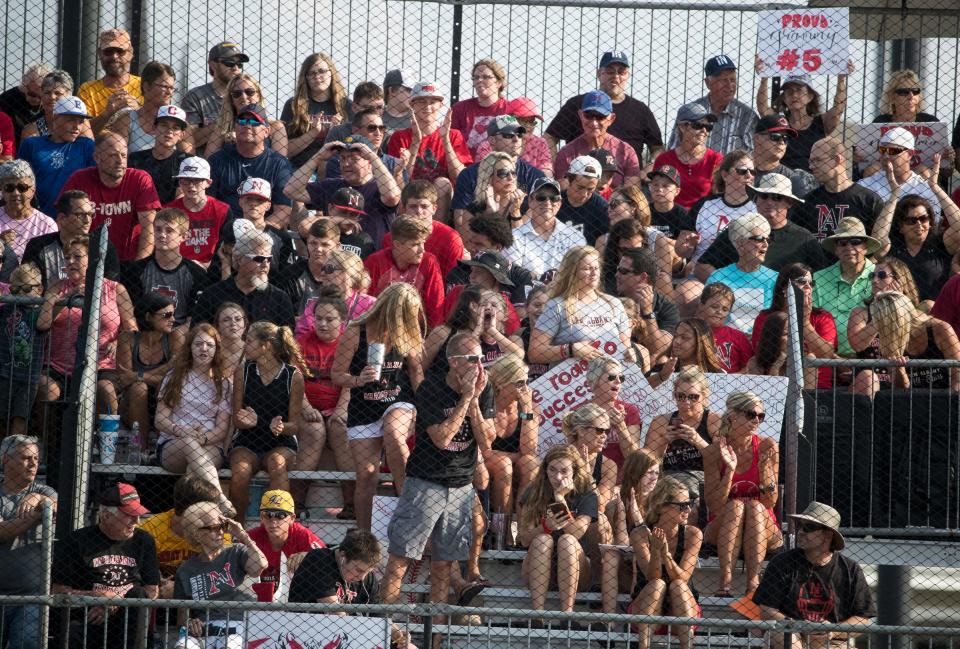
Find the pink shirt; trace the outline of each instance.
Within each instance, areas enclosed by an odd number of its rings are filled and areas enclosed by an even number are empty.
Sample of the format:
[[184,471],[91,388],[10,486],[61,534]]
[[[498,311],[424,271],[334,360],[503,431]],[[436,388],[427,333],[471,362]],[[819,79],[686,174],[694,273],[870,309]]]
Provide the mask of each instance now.
[[[364,293],[355,292],[344,298],[348,311],[347,319],[341,323],[341,333],[345,330],[349,323],[362,315],[372,307],[377,299]],[[313,314],[316,298],[308,300],[305,305],[304,312],[298,316],[295,327],[295,336],[307,335],[314,330]]]
[[[50,332],[50,365],[63,375],[71,376],[76,363],[77,340],[81,321],[84,316],[82,309],[77,307],[63,307],[54,319]],[[101,299],[101,312],[98,351],[98,369],[116,369],[116,346],[121,322],[117,297],[117,282],[104,278]],[[68,282],[61,282],[58,293],[63,298],[72,288]]]
[[[619,168],[620,174],[614,174],[611,183],[612,187],[618,187],[623,184],[624,177],[639,177],[641,172],[639,161],[635,150],[632,146],[608,133],[605,137],[602,147],[611,153]],[[589,145],[581,134],[558,151],[554,166],[556,178],[561,178],[566,174],[572,160],[578,156],[585,155],[596,148]]]
[[[553,177],[553,158],[548,145],[545,139],[537,135],[529,134],[524,137],[524,147],[521,159],[532,166],[542,171],[549,176]],[[480,161],[492,151],[492,147],[489,140],[485,140],[478,148],[475,157],[475,161]]]
[[16,234],[11,246],[17,255],[18,261],[22,258],[27,242],[34,237],[58,231],[58,227],[53,219],[37,210],[33,210],[32,214],[23,219],[14,219],[9,216],[4,208],[0,207],[0,234],[12,229]]

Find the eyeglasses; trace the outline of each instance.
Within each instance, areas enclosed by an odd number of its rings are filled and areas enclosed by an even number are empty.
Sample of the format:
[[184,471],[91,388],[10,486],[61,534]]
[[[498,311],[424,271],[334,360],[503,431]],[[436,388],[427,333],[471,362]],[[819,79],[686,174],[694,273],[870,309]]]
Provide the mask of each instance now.
[[679,501],[668,501],[663,504],[675,507],[682,511],[691,510],[693,506],[693,501],[687,501],[677,502]]
[[693,130],[700,130],[705,131],[709,133],[713,130],[714,126],[712,123],[706,122],[686,122],[689,128]]
[[534,196],[534,201],[542,203],[544,202],[559,203],[562,201],[562,197],[560,195],[544,194],[538,194]]
[[753,168],[739,167],[734,170],[740,176],[755,176],[755,169]]
[[262,122],[256,119],[252,118],[238,118],[235,123],[239,126],[256,127],[261,126]]
[[765,194],[761,192],[754,192],[754,196],[758,199],[762,199],[766,201],[773,201],[781,203],[791,200],[785,196],[781,196],[780,194]]
[[599,113],[593,112],[584,112],[582,114],[585,120],[592,121],[601,122],[605,120],[608,116]]
[[497,78],[493,75],[472,75],[472,81],[488,81]]
[[38,288],[42,288],[42,284],[25,284],[17,286],[11,286],[9,290],[12,295],[23,294],[29,293],[33,291]]
[[912,87],[908,88],[898,88],[893,92],[898,96],[904,97],[909,96],[919,96],[921,93],[921,89],[918,87]]
[[324,275],[334,274],[343,270],[342,267],[331,264],[326,264],[321,268],[320,273]]
[[3,191],[10,193],[14,192],[15,190],[21,193],[26,193],[34,187],[32,185],[21,183],[17,183],[15,184],[5,184],[3,187]]
[[836,247],[852,246],[856,246],[863,245],[865,242],[864,238],[852,237],[850,238],[844,238],[836,240]]
[[229,59],[220,59],[219,62],[222,65],[231,69],[235,68],[241,70],[243,69],[244,64],[243,62]]
[[807,522],[798,523],[796,528],[798,532],[809,533],[814,533],[828,529],[821,525]]
[[682,402],[697,403],[701,398],[701,394],[689,394],[681,392],[676,392],[675,398],[677,402]]
[[92,220],[97,214],[93,211],[74,211],[69,213],[71,215],[76,217],[81,220]]
[[122,56],[126,53],[127,49],[120,47],[109,47],[101,50],[102,54],[108,56]]
[[308,77],[324,77],[332,74],[332,71],[329,69],[320,69],[316,70],[310,70],[307,74]]
[[640,275],[645,271],[639,271],[622,267],[623,266],[618,266],[616,270],[617,274],[626,275]]
[[746,238],[750,241],[758,243],[769,243],[769,237],[761,235],[753,235]]
[[248,259],[258,264],[269,263],[272,261],[272,255],[246,255]]
[[789,139],[788,136],[778,133],[765,133],[766,137],[772,142],[777,143],[785,143]]
[[522,135],[518,133],[498,133],[499,137],[510,140],[522,140]]
[[895,157],[909,150],[908,149],[896,147],[884,146],[878,146],[878,150],[880,154],[892,157]]
[[764,423],[766,415],[765,412],[749,411],[741,411],[744,417],[749,420],[756,420],[760,423]]
[[924,216],[920,216],[902,217],[900,220],[901,224],[911,225],[915,225],[919,223],[925,223],[929,221],[929,217],[925,215]]
[[173,319],[175,314],[174,310],[169,311],[161,312],[156,313],[157,316],[163,319]]
[[363,107],[364,110],[375,110],[382,113],[385,108],[385,103],[378,103],[376,104],[369,104]]
[[207,526],[202,526],[198,529],[205,531],[222,533],[225,532],[229,529],[229,524],[225,522]]
[[174,92],[176,88],[174,85],[157,83],[151,83],[151,87],[157,88],[169,93]]
[[269,519],[283,520],[293,515],[290,512],[274,510],[269,510],[265,511],[261,511],[260,514]]
[[883,270],[878,271],[869,272],[868,276],[870,280],[877,279],[883,280],[890,279],[896,279],[893,274]]
[[517,178],[517,171],[514,169],[506,169],[503,168],[495,170],[495,174],[498,179]]
[[626,376],[622,374],[608,374],[606,377],[608,381],[617,381],[624,384]]
[[816,283],[812,278],[802,277],[791,280],[791,284],[798,287],[811,286],[809,287],[814,288]]
[[232,98],[239,99],[245,96],[248,97],[253,97],[257,95],[258,91],[254,88],[245,88],[243,89],[235,89],[230,92]]
[[370,124],[363,127],[368,132],[386,132],[386,126],[382,124],[377,125],[375,124]]

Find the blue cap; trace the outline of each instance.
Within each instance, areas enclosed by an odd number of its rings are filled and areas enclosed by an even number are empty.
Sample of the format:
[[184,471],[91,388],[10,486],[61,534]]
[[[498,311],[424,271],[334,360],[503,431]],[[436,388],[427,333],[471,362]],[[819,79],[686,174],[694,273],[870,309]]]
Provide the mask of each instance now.
[[627,54],[623,51],[608,51],[603,54],[600,61],[599,67],[605,67],[612,64],[620,64],[628,67],[630,66]]
[[715,75],[725,70],[736,70],[737,66],[731,58],[723,54],[708,59],[704,68],[705,72],[705,76],[710,77]]
[[612,99],[604,92],[599,90],[594,90],[584,94],[582,102],[581,109],[584,113],[590,111],[600,113],[604,115],[610,115],[613,111]]

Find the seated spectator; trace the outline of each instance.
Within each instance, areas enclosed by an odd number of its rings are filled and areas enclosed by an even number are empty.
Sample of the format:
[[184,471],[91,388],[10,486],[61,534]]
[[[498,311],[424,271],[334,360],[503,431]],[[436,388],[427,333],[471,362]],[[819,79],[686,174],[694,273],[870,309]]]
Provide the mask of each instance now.
[[182,100],[182,105],[186,112],[190,125],[190,133],[199,151],[203,151],[207,141],[216,129],[216,121],[227,94],[227,85],[234,78],[241,74],[245,63],[250,61],[250,57],[243,53],[239,44],[228,40],[216,43],[209,51],[207,61],[207,71],[212,78],[210,82],[188,89]]
[[658,272],[657,260],[649,250],[633,248],[620,249],[620,258],[616,271],[616,294],[634,300],[637,304],[640,318],[645,321],[644,336],[636,341],[646,348],[652,362],[656,363],[661,356],[669,353],[679,316],[678,307],[654,287]]
[[[815,141],[807,140],[803,143],[807,150],[802,159],[802,164],[792,164],[788,166],[782,162],[793,142],[797,141],[798,131],[791,127],[786,117],[778,113],[771,113],[760,118],[755,127],[753,158],[756,169],[755,182],[761,181],[764,176],[773,173],[779,174],[791,180],[793,194],[803,198],[817,188],[818,179],[808,171],[810,151]],[[824,135],[820,134],[813,138],[818,142]]]
[[649,203],[641,189],[636,186],[626,186],[616,190],[611,194],[608,210],[610,232],[599,237],[597,241],[597,248],[602,251],[604,260],[604,286],[607,293],[616,294],[616,271],[623,248],[647,248],[656,255],[658,268],[664,269],[656,278],[665,289],[669,282],[669,270],[674,266],[674,241],[668,236],[662,236],[661,230],[651,226],[651,213]]
[[[49,373],[42,381],[40,395],[41,401],[55,401],[69,391],[69,383],[77,364],[77,340],[84,315],[79,297],[84,295],[87,275],[89,241],[88,237],[77,237],[65,245],[63,250],[67,279],[51,284],[45,291],[44,302],[36,325],[38,332],[50,331]],[[116,368],[116,343],[120,331],[135,331],[136,327],[133,304],[123,284],[104,278],[102,287],[97,362],[98,375],[97,386],[98,413],[117,413],[119,405],[112,373]],[[67,307],[56,304],[62,300],[69,300]]]
[[[497,252],[482,251],[472,258],[461,263],[470,269],[467,279],[470,285],[478,286],[486,290],[498,293],[503,297],[503,306],[505,310],[503,321],[503,333],[509,336],[515,334],[520,324],[520,319],[511,300],[511,290],[516,288],[508,273],[512,268],[505,258]],[[460,296],[467,285],[461,284],[449,288],[444,305],[445,318],[448,318],[455,308]],[[524,270],[516,267],[516,271]]]
[[198,552],[197,546],[186,538],[184,514],[188,507],[198,502],[207,502],[216,503],[222,496],[218,482],[211,482],[200,477],[185,475],[178,479],[174,485],[172,494],[173,508],[153,515],[139,527],[154,539],[161,578],[159,589],[159,599],[169,599],[173,597],[174,577],[180,565]]
[[[160,580],[156,548],[152,535],[137,527],[141,516],[150,512],[141,504],[139,495],[133,486],[119,482],[105,488],[98,496],[99,509],[96,524],[75,530],[55,542],[51,579],[53,592],[59,594],[119,599],[130,598],[157,599]],[[112,606],[91,606],[71,609],[66,640],[69,646],[83,646],[87,640],[110,649],[121,649],[136,643],[136,638],[144,636],[147,609]]]
[[[341,187],[333,196],[327,208],[327,217],[337,225],[339,230],[338,239],[340,248],[345,251],[351,252],[364,259],[371,254],[376,251],[377,247],[370,235],[363,231],[360,220],[367,214],[364,210],[366,202],[362,194],[351,187]],[[303,219],[297,227],[301,232],[311,224],[309,219]]]
[[[55,514],[58,495],[52,488],[36,481],[40,460],[38,439],[20,434],[10,434],[0,442],[0,461],[3,471],[3,479],[0,485],[0,564],[4,577],[0,592],[4,596],[35,596],[43,591],[43,532],[41,525],[44,505],[49,502]],[[10,603],[3,608],[0,645],[35,649],[41,646],[41,610],[39,605]]]
[[[47,339],[46,335],[35,328],[42,310],[39,306],[7,302],[0,304],[0,403],[4,404],[0,420],[5,435],[25,435],[40,383]],[[19,265],[11,274],[9,294],[15,297],[37,298],[43,296],[43,286],[39,271],[34,264]]]
[[[698,242],[695,225],[689,218],[687,208],[677,204],[675,200],[679,193],[681,185],[681,176],[675,167],[663,165],[654,169],[649,174],[648,190],[651,225],[663,234],[667,235],[675,241],[675,257],[685,262],[691,258]],[[673,275],[681,277],[686,275],[679,262],[671,269]]]
[[677,113],[675,147],[659,154],[654,161],[653,168],[657,169],[666,165],[678,170],[684,179],[674,202],[689,210],[700,199],[709,194],[714,171],[723,159],[723,153],[707,147],[707,141],[718,118],[698,102],[683,105]]
[[89,107],[93,117],[91,125],[96,136],[100,135],[103,128],[118,111],[127,108],[137,108],[143,101],[140,77],[130,74],[131,64],[135,55],[129,33],[121,28],[110,28],[100,33],[97,50],[99,61],[105,73],[103,78],[85,81],[79,88],[77,94]]
[[[343,250],[331,250],[320,270],[323,279],[314,295],[318,295],[327,287],[338,287],[345,296],[344,300],[348,310],[346,316],[341,325],[341,330],[345,330],[348,324],[368,311],[375,302],[375,298],[364,292],[369,284],[369,276],[363,266],[362,260],[354,253]],[[297,335],[309,330],[310,315],[313,311],[313,303],[316,297],[312,297],[306,301],[303,312],[297,316]]]
[[[272,189],[269,182],[261,178],[248,177],[243,181],[239,191],[240,214],[234,219],[228,219],[221,229],[220,239],[225,240],[225,232],[230,231],[236,232],[235,223],[241,219],[247,221],[256,232],[266,233],[272,241],[270,270],[271,275],[279,279],[280,274],[297,258],[288,230],[271,225],[267,219],[267,214],[271,209],[271,201]],[[217,261],[211,263],[211,272],[216,267]]]
[[498,116],[508,114],[509,104],[505,97],[507,83],[505,70],[501,64],[492,58],[485,58],[476,62],[472,69],[472,81],[475,97],[458,101],[450,108],[452,115],[451,126],[463,135],[466,145],[474,159],[481,160],[477,155],[478,148],[487,139],[488,127]]
[[[686,486],[677,480],[668,476],[660,480],[649,495],[647,511],[634,543],[637,578],[629,611],[635,615],[666,615],[691,618],[700,616],[697,594],[690,581],[697,562],[703,534],[695,525],[688,522],[695,502],[690,496]],[[679,646],[685,649],[691,645],[690,627],[671,625],[668,632],[679,637]],[[639,647],[649,647],[651,625],[640,624],[639,629]]]
[[192,310],[192,322],[213,322],[216,309],[226,300],[240,305],[251,320],[267,320],[283,326],[293,326],[295,315],[290,298],[286,292],[269,283],[268,277],[273,242],[265,232],[248,232],[239,237],[231,253],[232,262],[236,270],[236,274],[207,287],[198,298]]
[[306,57],[300,65],[294,95],[284,103],[280,118],[285,125],[288,140],[286,153],[294,166],[301,166],[319,151],[332,127],[347,122],[349,114],[347,93],[338,70],[331,56],[326,53],[312,53]]
[[182,162],[188,157],[188,153],[182,149],[192,149],[192,144],[183,146],[188,127],[185,110],[174,105],[164,105],[159,107],[153,120],[155,133],[151,138],[153,142],[150,148],[131,152],[129,156],[129,167],[144,170],[150,175],[162,204],[169,203],[178,197],[178,175]]
[[[579,451],[574,446],[560,445],[547,451],[531,484],[521,497],[518,529],[521,544],[528,548],[522,567],[524,581],[530,589],[531,607],[534,611],[544,610],[548,591],[553,586],[559,590],[560,611],[569,612],[573,610],[576,593],[588,589],[591,571],[589,555],[594,554],[597,548],[587,548],[585,538],[588,528],[599,521],[598,496],[593,484],[590,470]],[[572,621],[568,625],[573,631],[582,629],[579,623]],[[532,621],[532,627],[545,626],[542,621]],[[568,627],[567,621],[557,626]]]
[[699,239],[692,261],[696,261],[710,246],[728,225],[743,215],[756,211],[756,206],[748,195],[747,190],[754,178],[756,172],[749,152],[737,149],[725,155],[720,165],[714,170],[711,193],[698,201],[690,208],[689,217],[694,222]]
[[56,204],[65,184],[75,171],[95,166],[94,153],[95,145],[92,139],[82,136],[84,124],[90,116],[84,103],[77,97],[68,95],[57,100],[53,109],[53,119],[49,135],[42,137],[28,138],[21,143],[17,156],[29,164],[36,175],[37,198],[40,210],[49,216],[57,215]]
[[249,321],[243,308],[234,302],[224,301],[217,309],[214,315],[213,323],[220,337],[220,344],[222,376],[232,378],[243,357],[245,345],[245,334]]
[[[323,138],[323,143],[340,140],[354,132],[367,135],[372,141],[376,135],[375,148],[379,153],[386,128],[370,129],[362,128],[366,122],[360,114],[380,116],[385,109],[385,101],[382,88],[376,83],[372,81],[364,81],[357,84],[354,89],[348,115],[352,115],[351,119],[340,124],[332,125]],[[396,162],[395,158],[391,159]]]
[[[425,250],[436,256],[443,278],[451,271],[464,256],[464,246],[460,235],[455,229],[433,218],[437,212],[438,196],[435,187],[427,181],[415,180],[406,185],[401,193],[400,215],[411,217],[428,225],[431,229],[425,244]],[[383,239],[382,248],[392,247],[392,234],[388,232]]]
[[182,256],[181,251],[189,230],[189,219],[181,210],[174,208],[165,208],[158,211],[152,226],[153,231],[154,249],[152,255],[126,265],[124,276],[124,284],[128,289],[135,304],[144,295],[154,292],[161,293],[169,298],[174,309],[173,323],[178,327],[186,323],[190,315],[190,308],[200,293],[206,288],[208,281],[207,275],[199,264]]
[[[385,141],[385,133],[386,127],[383,122],[383,96],[371,101],[371,107],[361,109],[354,113],[351,124],[344,126],[345,132],[336,137],[327,136],[327,141],[342,141],[353,136],[364,136],[370,141],[372,149],[378,153],[381,161],[394,178],[397,183],[402,186],[409,180],[409,174],[403,161],[382,151]],[[327,164],[318,166],[318,178],[322,170],[324,178],[337,178],[341,176],[341,169],[339,157],[335,155]],[[363,82],[358,86],[357,90],[366,85],[371,86],[379,92],[379,87],[372,82]],[[341,126],[331,128],[331,134],[341,130]]]
[[[377,581],[374,573],[381,560],[381,547],[378,539],[367,530],[348,530],[342,542],[334,548],[321,548],[310,550],[304,558],[291,581],[289,599],[290,603],[371,604],[377,603],[378,588],[374,587]],[[344,611],[332,614],[345,615]]]
[[[463,240],[465,249],[473,260],[478,260],[480,255],[486,251],[500,253],[506,262],[505,275],[511,281],[510,301],[516,312],[522,313],[528,293],[532,286],[534,278],[531,272],[525,268],[506,259],[504,251],[513,245],[513,235],[509,224],[497,214],[484,214],[473,217],[468,223]],[[464,263],[459,263],[445,278],[446,284],[451,293],[458,290],[456,285],[464,285],[474,280],[473,267]]]
[[[762,327],[759,332],[753,332],[757,337],[754,355],[740,372],[746,374],[765,376],[786,376],[786,364],[789,342],[788,317],[786,313],[781,311],[770,312],[768,317],[764,319]],[[802,386],[806,389],[815,389],[817,384],[817,373],[814,368],[805,367],[803,371],[804,378]]]
[[859,180],[858,184],[876,193],[885,202],[891,197],[895,186],[899,189],[899,195],[916,195],[925,199],[932,205],[936,205],[933,224],[940,227],[942,208],[947,207],[940,202],[944,199],[949,200],[949,196],[940,188],[939,193],[932,189],[937,186],[935,173],[927,172],[929,180],[911,169],[912,154],[916,147],[915,136],[903,127],[895,127],[888,130],[881,136],[878,145],[883,173],[877,173]]
[[[775,312],[787,313],[787,290],[799,289],[803,301],[802,305],[801,338],[803,342],[803,352],[816,358],[835,358],[837,346],[837,330],[833,316],[826,310],[813,306],[813,293],[815,285],[811,269],[803,263],[795,263],[784,267],[777,276],[770,308],[762,310],[758,315],[753,325],[752,338],[753,349],[759,353],[762,327],[767,316]],[[832,384],[832,372],[830,368],[820,368],[817,372],[817,388],[828,389]]]
[[728,227],[730,240],[738,252],[738,259],[736,263],[714,271],[707,280],[706,285],[720,282],[725,284],[734,291],[736,298],[729,317],[729,324],[733,327],[749,334],[760,311],[771,304],[777,276],[776,272],[763,265],[769,244],[770,226],[766,219],[756,212],[749,212],[734,220]]
[[[735,295],[732,289],[723,283],[714,283],[705,287],[701,294],[695,317],[707,323],[711,330],[717,357],[725,373],[736,373],[742,369],[753,354],[753,348],[750,338],[741,331],[726,324],[735,300]],[[755,322],[754,331],[758,333],[758,326]],[[763,311],[757,318],[763,317]]]
[[521,324],[521,328],[518,334],[523,345],[524,358],[529,370],[529,381],[534,381],[549,370],[549,363],[532,363],[529,358],[531,337],[537,321],[542,314],[549,299],[549,290],[545,285],[539,284],[532,288],[528,294],[524,309],[526,315]]
[[384,121],[387,128],[387,140],[397,130],[410,127],[412,113],[410,105],[410,99],[415,80],[412,71],[405,69],[391,69],[385,75],[382,87],[384,92],[385,108],[383,114]]
[[283,121],[268,118],[266,114],[266,104],[260,83],[250,74],[242,73],[232,78],[226,85],[226,94],[230,100],[223,101],[213,129],[207,141],[204,154],[209,161],[214,154],[230,145],[238,143],[239,130],[235,128],[236,122],[252,109],[252,113],[260,118],[260,125],[265,127],[264,139],[267,147],[285,160],[288,152],[288,141],[286,129]]
[[565,189],[562,193],[562,204],[556,216],[557,220],[570,226],[582,233],[588,245],[594,245],[598,239],[610,230],[607,201],[598,192],[602,169],[601,162],[588,155],[582,155],[573,159],[567,167],[563,182]]
[[[543,122],[543,116],[538,113],[535,102],[528,97],[518,97],[507,102],[506,114],[514,117],[525,131],[521,136],[522,152],[520,159],[532,167],[541,171],[548,177],[553,177],[553,155],[548,144],[544,138],[535,134],[537,120]],[[475,160],[482,160],[494,149],[488,133],[487,139],[482,142],[476,151],[474,156]]]
[[705,477],[705,498],[710,515],[709,522],[704,531],[704,540],[717,546],[721,572],[717,597],[730,597],[733,569],[738,547],[743,551],[746,575],[746,592],[749,596],[757,589],[761,565],[767,553],[782,546],[783,540],[773,508],[777,501],[779,452],[777,444],[771,437],[758,435],[757,431],[765,418],[762,400],[751,392],[733,392],[726,398],[726,409],[717,435],[712,443],[702,451]]
[[41,81],[51,71],[51,67],[46,63],[41,62],[28,65],[20,78],[18,84],[0,93],[0,110],[12,118],[16,141],[23,139],[22,130],[28,124],[39,118],[43,114]]
[[560,185],[556,180],[545,178],[535,181],[531,187],[530,196],[530,206],[527,213],[529,219],[513,231],[514,243],[504,251],[504,256],[512,263],[528,269],[537,277],[543,276],[548,271],[557,269],[566,252],[572,247],[585,244],[583,232],[558,220],[557,216],[562,200]]
[[[143,100],[136,108],[122,109],[113,114],[104,127],[103,132],[109,131],[118,134],[128,142],[128,152],[131,157],[136,152],[149,151],[154,148],[156,138],[160,133],[158,118],[162,109],[172,105],[175,88],[175,71],[170,65],[156,61],[150,61],[144,67],[141,73],[141,87],[143,94]],[[182,126],[178,142],[182,151],[192,153],[193,149],[192,139],[183,139],[186,128],[185,112],[177,107],[177,120]]]
[[369,256],[363,263],[370,276],[370,295],[377,297],[391,284],[401,282],[414,286],[420,295],[429,327],[438,326],[442,321],[444,294],[443,277],[436,257],[425,249],[426,241],[431,232],[430,226],[421,219],[409,216],[401,216],[396,219],[390,227],[392,239],[390,248],[385,248]]
[[171,370],[162,380],[158,393],[155,422],[158,438],[156,453],[159,466],[174,473],[182,473],[205,480],[216,488],[215,499],[228,517],[238,514],[220,488],[218,472],[225,460],[223,449],[231,432],[230,376],[223,372],[223,351],[219,334],[210,324],[202,323],[193,327],[188,333],[179,353],[174,356]]
[[[611,153],[603,148],[597,148],[590,151],[586,154],[599,162],[601,167],[601,176],[596,191],[604,200],[609,200],[614,188],[612,183],[615,176],[622,176],[619,166]],[[639,182],[634,185],[639,187]]]
[[704,321],[698,318],[686,318],[679,321],[676,328],[669,356],[664,363],[654,366],[648,376],[648,381],[652,387],[658,386],[669,379],[670,375],[675,371],[690,366],[694,366],[706,373],[723,373],[723,368],[717,356],[710,326]]
[[[822,623],[851,624],[869,624],[869,618],[876,615],[871,594],[862,569],[857,562],[841,554],[845,541],[839,530],[841,519],[839,512],[830,506],[814,501],[800,514],[789,516],[796,522],[797,546],[772,558],[764,571],[763,577],[752,599],[759,606],[761,618],[767,620],[794,619]],[[848,643],[855,634],[831,633],[827,634],[793,634],[791,646],[803,645],[830,644],[834,641]],[[803,606],[794,593],[828,592],[833,596],[811,610]],[[784,649],[784,636],[776,632],[772,638],[774,648]]]
[[[176,571],[173,598],[179,600],[206,601],[255,601],[255,596],[241,587],[247,577],[257,577],[267,565],[266,557],[238,522],[225,517],[214,502],[198,502],[188,507],[183,514],[183,526],[186,539],[199,547],[199,552],[182,563]],[[244,611],[240,609],[185,609],[178,610],[177,625],[187,628],[188,636],[184,649],[198,649],[220,643],[228,647],[241,643],[244,636]],[[226,545],[225,534],[229,530],[233,544]]]
[[230,497],[239,517],[244,517],[249,500],[249,482],[261,467],[267,472],[271,489],[289,490],[288,468],[292,468],[299,447],[298,437],[320,437],[310,441],[322,449],[324,432],[321,423],[303,422],[302,409],[304,398],[304,374],[306,370],[300,350],[289,327],[280,327],[269,322],[260,321],[252,323],[247,332],[244,365],[235,372],[233,379],[233,422],[238,430],[232,441],[229,456],[231,470]]
[[285,562],[288,574],[295,572],[309,551],[326,547],[325,543],[313,532],[308,528],[296,521],[294,501],[290,493],[284,490],[269,490],[262,495],[259,507],[260,525],[249,530],[249,535],[266,558],[266,566],[260,574],[260,582],[273,585],[268,590],[271,595],[278,589],[281,572],[281,562]]
[[609,356],[601,355],[592,359],[586,367],[586,385],[592,394],[589,402],[606,411],[610,424],[605,445],[602,451],[603,455],[615,463],[618,473],[622,470],[624,459],[641,446],[641,416],[636,406],[618,399],[625,380],[624,367],[619,361]]
[[823,246],[827,251],[836,255],[840,260],[834,264],[814,273],[813,304],[827,311],[833,316],[838,334],[837,352],[842,356],[851,357],[855,352],[847,336],[847,324],[852,310],[863,302],[871,294],[870,276],[876,265],[867,257],[881,251],[883,243],[867,235],[862,223],[854,217],[846,217],[841,220],[833,234],[823,240]]
[[205,268],[209,266],[214,257],[214,253],[218,246],[220,230],[227,219],[229,205],[206,194],[206,188],[212,184],[209,163],[201,157],[189,157],[182,161],[177,175],[175,176],[181,196],[164,205],[164,207],[181,209],[189,218],[189,229],[185,240],[181,246],[181,255],[200,264]]
[[[43,137],[50,135],[54,119],[54,108],[57,101],[64,96],[72,95],[74,91],[74,80],[66,70],[56,69],[45,74],[39,82],[40,86],[40,106],[42,111],[39,117],[23,126],[19,140],[37,136]],[[93,139],[93,132],[86,120],[82,127],[81,136]],[[17,126],[15,118],[13,125]]]
[[0,209],[0,235],[6,245],[12,246],[17,258],[22,259],[27,244],[30,239],[58,231],[57,226],[53,219],[34,208],[32,202],[36,192],[36,178],[28,163],[21,160],[14,160],[0,165],[0,188],[2,192],[3,205]]
[[[370,529],[373,497],[378,486],[381,451],[385,454],[397,491],[402,489],[409,452],[406,442],[414,429],[413,393],[423,379],[421,360],[425,318],[421,301],[415,289],[407,283],[396,283],[386,287],[373,307],[360,318],[351,323],[340,338],[331,372],[333,381],[351,392],[347,415],[347,433],[357,472],[355,503],[357,524],[360,529]],[[378,366],[370,360],[379,360],[378,349],[382,349],[382,364]]]

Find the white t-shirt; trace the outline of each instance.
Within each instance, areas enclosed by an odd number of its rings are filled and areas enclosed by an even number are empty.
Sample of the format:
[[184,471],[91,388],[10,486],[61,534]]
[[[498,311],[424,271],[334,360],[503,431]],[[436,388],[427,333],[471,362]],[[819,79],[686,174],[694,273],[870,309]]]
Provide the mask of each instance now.
[[568,224],[558,221],[553,232],[546,240],[534,230],[532,225],[530,221],[513,230],[514,244],[502,252],[507,260],[532,272],[536,278],[541,276],[544,272],[558,268],[563,257],[570,248],[586,243],[583,233]]
[[[225,378],[222,383],[222,393],[220,401],[216,400],[216,388],[212,379],[201,376],[191,369],[185,377],[179,405],[171,412],[170,420],[189,429],[199,425],[205,430],[212,432],[219,412],[223,411],[232,412],[232,392],[231,381]],[[172,436],[161,433],[158,440],[158,445],[170,440]],[[158,394],[162,394],[165,385],[172,375],[168,373],[162,382]]]
[[[927,182],[912,170],[909,179],[902,183],[899,195],[900,199],[911,194],[917,195],[929,201],[933,208],[935,223],[939,224],[942,216],[940,202]],[[859,180],[858,184],[878,194],[884,202],[889,200],[891,191],[884,172],[880,171],[866,178]]]
[[755,204],[751,199],[739,206],[733,206],[726,202],[722,196],[706,200],[700,206],[695,205],[692,210],[694,213],[696,230],[701,238],[694,252],[693,259],[697,260],[715,240],[720,233],[725,230],[729,223],[747,213],[758,211]]

